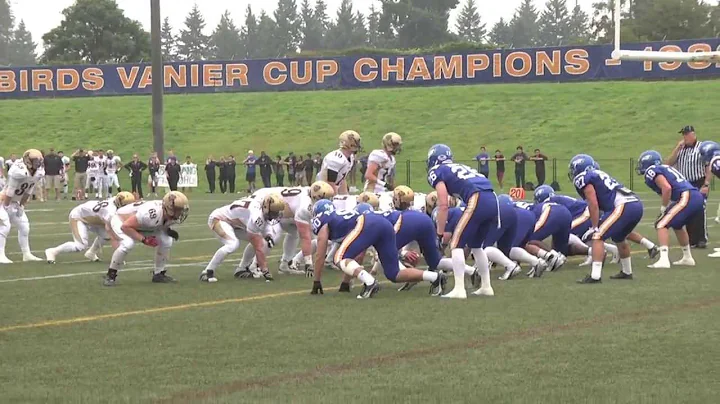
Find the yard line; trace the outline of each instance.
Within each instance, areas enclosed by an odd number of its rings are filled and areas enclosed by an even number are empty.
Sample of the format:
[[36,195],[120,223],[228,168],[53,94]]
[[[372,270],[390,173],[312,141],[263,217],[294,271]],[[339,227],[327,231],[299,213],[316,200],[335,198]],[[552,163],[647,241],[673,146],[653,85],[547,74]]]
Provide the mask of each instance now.
[[[216,238],[212,237],[210,238],[186,239],[181,239],[178,241],[174,242],[174,244],[179,243],[197,242],[201,242],[213,240],[217,240]],[[45,250],[32,250],[31,253],[36,254],[44,253]],[[7,253],[7,255],[22,255],[22,252],[10,252],[12,253]],[[104,246],[104,248],[111,248],[108,246]],[[79,262],[87,262],[85,261],[76,261]],[[68,235],[68,237],[73,237],[70,235]]]

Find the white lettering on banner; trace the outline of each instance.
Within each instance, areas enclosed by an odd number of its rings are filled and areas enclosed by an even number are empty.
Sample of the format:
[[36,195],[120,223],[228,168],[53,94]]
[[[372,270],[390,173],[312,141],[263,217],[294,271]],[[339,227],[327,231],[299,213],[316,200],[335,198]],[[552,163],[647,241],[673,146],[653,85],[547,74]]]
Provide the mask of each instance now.
[[[178,188],[193,187],[198,187],[197,164],[181,164],[180,181],[179,179]],[[160,165],[159,170],[157,174],[157,187],[163,187],[167,188],[169,187],[165,173],[165,165]]]

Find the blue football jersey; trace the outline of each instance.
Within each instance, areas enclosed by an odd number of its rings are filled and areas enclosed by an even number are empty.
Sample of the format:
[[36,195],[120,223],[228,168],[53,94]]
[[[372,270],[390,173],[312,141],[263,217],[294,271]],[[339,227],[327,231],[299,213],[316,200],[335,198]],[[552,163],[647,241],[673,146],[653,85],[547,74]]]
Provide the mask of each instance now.
[[678,201],[682,193],[696,188],[685,179],[683,175],[674,168],[667,165],[653,165],[646,170],[644,178],[647,186],[659,195],[661,195],[661,188],[655,183],[655,179],[659,176],[663,176],[672,188],[671,197],[671,201]]
[[392,210],[384,212],[380,213],[380,214],[388,220],[391,224],[395,225],[402,214],[402,211]]
[[570,211],[573,218],[576,218],[583,215],[588,206],[586,202],[582,200],[564,195],[554,195],[547,200],[550,202],[555,203],[566,207]]
[[450,162],[437,165],[431,168],[428,173],[428,183],[434,188],[440,181],[444,182],[449,194],[457,197],[467,203],[470,197],[474,194],[481,191],[493,191],[492,185],[488,179],[474,169],[464,165]]
[[720,178],[720,156],[714,156],[710,163],[711,170],[712,172],[715,176]]
[[312,221],[312,231],[316,236],[322,228],[327,225],[329,229],[329,240],[336,241],[344,239],[356,226],[358,217],[361,215],[355,211],[338,210],[334,211],[327,211],[315,217]]
[[585,200],[584,190],[587,185],[593,185],[595,191],[600,211],[609,212],[615,209],[616,201],[622,196],[623,202],[629,199],[633,200],[637,200],[632,192],[621,183],[603,171],[599,170],[586,170],[575,177],[573,182],[578,194]]
[[453,233],[461,217],[465,210],[465,207],[457,207],[455,208],[450,208],[448,211],[448,216],[447,223],[445,228],[445,232]]

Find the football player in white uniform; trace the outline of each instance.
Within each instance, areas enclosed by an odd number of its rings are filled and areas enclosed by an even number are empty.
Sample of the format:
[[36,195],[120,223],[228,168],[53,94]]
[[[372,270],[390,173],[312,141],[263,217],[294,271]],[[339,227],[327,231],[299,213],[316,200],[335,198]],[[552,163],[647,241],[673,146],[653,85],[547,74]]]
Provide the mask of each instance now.
[[115,156],[113,150],[107,150],[106,171],[107,175],[106,178],[108,190],[108,194],[112,194],[112,190],[113,186],[116,187],[118,192],[122,192],[120,186],[118,177],[117,172],[121,170],[122,166],[121,160],[119,156]]
[[[110,226],[110,221],[120,207],[136,202],[134,196],[127,192],[120,192],[115,197],[102,201],[88,201],[72,209],[69,215],[69,223],[73,240],[52,248],[45,249],[47,263],[54,264],[59,253],[68,253],[86,251],[85,257],[92,261],[98,261],[97,253],[102,246],[104,241],[109,240]],[[97,236],[91,246],[88,236],[89,232]]]
[[108,191],[107,184],[107,176],[106,172],[107,164],[107,159],[102,149],[100,149],[94,157],[95,162],[97,167],[97,172],[95,176],[96,180],[95,179],[96,198],[100,199],[104,199],[108,196],[107,191]]
[[0,189],[5,187],[5,161],[3,157],[1,155],[0,157]]
[[37,199],[41,202],[45,202],[45,199],[47,191],[45,187],[45,171],[44,164],[37,168],[36,176],[36,184],[34,188],[33,195],[33,200]]
[[361,149],[361,137],[357,132],[349,130],[342,133],[339,138],[339,149],[329,153],[325,156],[322,162],[321,168],[317,175],[317,180],[329,183],[333,188],[336,194],[343,195],[348,194],[348,187],[346,179],[354,164],[355,160],[355,154]]
[[390,174],[394,169],[396,162],[395,156],[402,151],[402,138],[397,133],[391,132],[383,136],[382,141],[382,149],[373,150],[368,157],[368,165],[365,174],[366,181],[364,190],[372,192],[379,193],[392,189],[394,180]]
[[172,229],[172,225],[184,223],[189,213],[189,203],[187,198],[183,193],[176,191],[171,191],[164,196],[162,200],[139,202],[119,208],[110,221],[111,237],[120,244],[115,250],[104,282],[104,286],[115,286],[118,270],[124,265],[126,256],[138,241],[156,249],[152,282],[159,283],[166,283],[175,281],[172,277],[168,276],[165,269],[172,244],[179,238],[178,232]]
[[43,165],[43,158],[41,152],[36,149],[29,149],[23,154],[22,158],[14,162],[8,171],[7,183],[0,195],[0,264],[8,264],[13,262],[6,257],[5,248],[7,239],[12,224],[18,228],[18,240],[23,256],[23,261],[42,261],[42,259],[32,255],[29,243],[29,222],[24,208],[33,191],[37,180],[38,169]]
[[[217,282],[215,271],[228,255],[236,251],[240,246],[240,240],[248,241],[253,248],[262,274],[266,281],[272,281],[273,277],[269,271],[265,252],[267,246],[271,247],[274,243],[272,237],[268,232],[272,222],[281,216],[286,207],[285,203],[279,194],[270,194],[262,198],[244,198],[215,210],[209,216],[208,225],[223,245],[218,249],[205,269],[201,272],[200,281],[212,283]],[[248,270],[244,270],[239,267],[233,275],[237,278],[253,278],[253,273]],[[250,263],[250,258],[244,257],[245,266]]]
[[86,178],[85,191],[86,197],[91,194],[94,189],[97,193],[96,187],[96,178],[98,171],[98,167],[96,162],[94,158],[95,154],[92,150],[88,149],[87,154],[89,158],[88,162],[88,166],[86,172]]
[[373,210],[377,211],[380,207],[380,201],[378,195],[372,192],[365,191],[358,195],[356,199],[357,204],[366,203],[372,206]]
[[64,155],[64,154],[61,150],[57,153],[60,155],[63,166],[61,173],[61,181],[63,185],[63,199],[67,199],[68,197],[69,184],[68,179],[68,174],[70,167],[70,163],[71,161],[69,157]]

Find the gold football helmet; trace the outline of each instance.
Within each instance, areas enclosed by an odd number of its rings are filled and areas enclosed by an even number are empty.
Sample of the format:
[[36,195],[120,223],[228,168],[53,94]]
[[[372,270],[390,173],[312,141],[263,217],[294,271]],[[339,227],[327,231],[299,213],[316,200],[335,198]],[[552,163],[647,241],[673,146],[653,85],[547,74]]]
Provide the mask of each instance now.
[[25,165],[30,172],[34,174],[38,168],[42,165],[43,159],[43,155],[39,150],[35,149],[29,149],[25,151],[22,158]]
[[276,194],[269,194],[263,199],[262,204],[262,208],[263,214],[267,220],[273,220],[279,218],[285,209],[287,205],[280,195]]
[[402,148],[402,140],[401,136],[393,132],[391,132],[384,135],[382,139],[382,144],[384,149],[390,154],[395,155],[401,152]]
[[135,198],[133,194],[129,192],[123,191],[118,193],[114,199],[115,206],[119,208],[130,204],[135,202]]
[[106,153],[108,157],[112,157],[114,155],[114,151],[112,149],[108,149],[106,152]]
[[425,205],[426,213],[431,214],[437,205],[437,193],[436,191],[432,191],[426,195],[425,201]]
[[177,223],[181,223],[185,221],[189,213],[189,202],[186,196],[182,193],[178,191],[171,191],[164,196],[162,201],[163,211],[165,215],[168,219],[176,222]]
[[340,135],[339,140],[339,145],[341,149],[345,149],[350,151],[354,153],[358,152],[361,148],[361,138],[359,134],[355,131],[351,130],[347,130]]
[[313,202],[323,199],[332,200],[335,195],[335,191],[331,185],[324,181],[315,181],[310,187],[310,196]]
[[371,192],[364,192],[360,194],[359,194],[357,198],[357,203],[366,203],[370,204],[373,208],[376,211],[379,207],[379,199],[377,195]]
[[397,187],[393,191],[393,205],[396,210],[404,210],[408,209],[413,206],[414,200],[414,192],[411,188],[402,185]]

